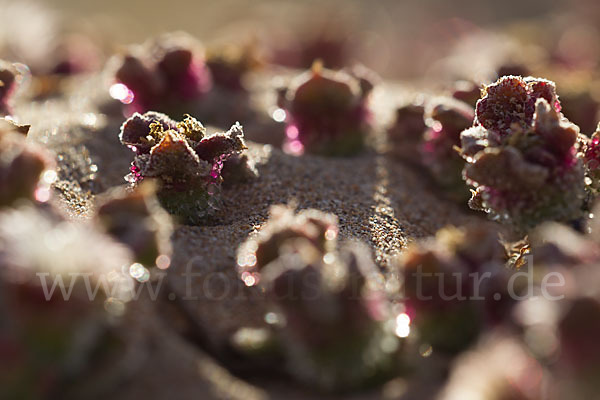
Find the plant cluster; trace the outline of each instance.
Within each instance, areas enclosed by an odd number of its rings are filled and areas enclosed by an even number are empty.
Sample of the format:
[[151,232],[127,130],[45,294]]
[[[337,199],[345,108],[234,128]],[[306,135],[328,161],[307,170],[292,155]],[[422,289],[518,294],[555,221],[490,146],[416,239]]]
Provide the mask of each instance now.
[[284,148],[294,154],[300,154],[305,151],[309,153],[333,156],[345,156],[355,154],[364,148],[366,136],[371,130],[372,123],[368,103],[369,95],[373,87],[372,80],[368,73],[360,70],[354,74],[341,71],[333,71],[325,69],[317,61],[310,71],[298,77],[292,86],[280,93],[279,106],[286,110],[286,135],[287,141]]
[[246,174],[249,167],[240,153],[245,149],[242,127],[238,124],[232,126],[230,130],[224,133],[209,134],[201,123],[189,115],[181,122],[177,122],[162,113],[148,112],[143,115],[136,113],[121,126],[120,141],[134,152],[135,157],[126,180],[135,186],[147,179],[155,179],[158,183],[158,199],[164,208],[187,223],[200,223],[220,208],[220,196],[223,167],[230,160],[235,160],[229,171],[233,177]]
[[169,113],[176,113],[180,110],[188,107],[189,103],[200,98],[210,90],[212,83],[210,73],[205,63],[202,49],[192,38],[181,34],[171,34],[162,36],[145,44],[131,49],[126,55],[119,59],[115,74],[116,84],[111,87],[111,95],[126,105],[128,115],[138,112],[157,110]]
[[299,380],[326,390],[345,390],[363,386],[384,376],[396,362],[393,355],[400,346],[394,331],[393,308],[378,281],[379,274],[365,249],[359,243],[337,249],[337,220],[334,216],[314,210],[304,210],[297,214],[290,208],[279,206],[273,208],[271,218],[257,236],[243,244],[238,254],[238,274],[246,285],[260,287],[270,307],[283,323],[278,325],[275,332],[285,358],[288,371]]
[[47,150],[40,146],[27,140],[27,134],[29,126],[16,124],[10,120],[0,118],[0,208],[13,205],[20,201],[26,200],[43,202],[49,199],[50,185],[56,177],[54,169],[54,158]]
[[483,210],[494,219],[512,224],[517,231],[525,231],[547,220],[567,222],[581,217],[585,198],[584,167],[577,155],[577,145],[579,138],[579,128],[564,118],[560,112],[560,106],[553,82],[541,79],[507,76],[484,88],[482,99],[477,103],[475,125],[461,134],[462,145],[461,153],[467,164],[464,170],[464,178],[475,190],[469,203],[471,208]]

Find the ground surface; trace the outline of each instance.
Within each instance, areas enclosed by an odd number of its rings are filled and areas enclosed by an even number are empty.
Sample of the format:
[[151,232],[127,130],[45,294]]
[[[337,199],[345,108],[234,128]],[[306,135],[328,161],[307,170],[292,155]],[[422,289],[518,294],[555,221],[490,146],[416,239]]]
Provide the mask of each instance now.
[[[234,268],[238,245],[266,222],[271,205],[294,203],[299,209],[314,208],[338,215],[342,240],[360,240],[370,246],[373,256],[385,275],[390,274],[390,260],[415,239],[433,234],[438,229],[449,224],[461,224],[481,219],[462,206],[443,199],[428,178],[419,171],[394,158],[386,149],[384,128],[395,105],[406,95],[400,86],[382,85],[376,94],[375,104],[378,127],[371,140],[373,146],[361,155],[349,158],[328,158],[306,155],[301,157],[289,156],[273,146],[249,141],[249,157],[256,165],[260,176],[253,181],[225,189],[223,207],[209,226],[178,226],[173,234],[174,256],[157,301],[144,300],[130,306],[133,324],[142,327],[144,350],[116,392],[118,399],[159,399],[169,397],[181,399],[276,399],[315,398],[309,389],[298,387],[270,365],[263,370],[249,365],[231,350],[230,338],[239,328],[264,326],[265,307],[238,279]],[[132,154],[118,142],[118,131],[123,118],[117,114],[106,113],[107,101],[97,89],[86,90],[99,82],[92,80],[69,89],[71,95],[17,110],[19,118],[32,124],[31,139],[44,142],[60,155],[59,180],[56,185],[62,207],[74,218],[86,218],[93,209],[96,195],[114,186],[122,185]],[[359,398],[398,397],[404,392],[403,382],[392,382],[379,390],[355,395]]]

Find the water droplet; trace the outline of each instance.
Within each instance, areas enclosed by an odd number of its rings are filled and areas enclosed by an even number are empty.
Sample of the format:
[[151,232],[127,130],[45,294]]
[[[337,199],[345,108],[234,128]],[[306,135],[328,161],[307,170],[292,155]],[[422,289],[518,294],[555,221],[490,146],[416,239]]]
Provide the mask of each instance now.
[[243,274],[242,272],[241,278],[245,285],[249,287],[256,285],[258,282],[258,276],[259,275],[248,272],[244,272]]
[[115,83],[110,87],[109,92],[110,96],[124,104],[131,104],[135,97],[133,92],[125,85],[121,83]]
[[57,178],[57,174],[55,170],[47,170],[43,173],[42,178],[42,180],[47,184],[49,185],[55,182]]
[[273,312],[270,312],[266,313],[264,318],[266,323],[271,324],[276,324],[279,322],[279,318],[277,314]]
[[83,115],[83,124],[88,126],[92,127],[96,124],[97,120],[97,116],[95,114],[91,113],[87,113]]
[[34,196],[37,201],[42,203],[47,202],[50,198],[50,193],[51,195],[50,188],[48,187],[40,187],[35,191]]
[[329,253],[326,253],[323,257],[323,262],[327,264],[331,264],[334,262],[335,258],[334,253],[333,255],[330,251]]
[[143,265],[138,263],[135,263],[131,265],[129,269],[129,273],[133,278],[138,279],[143,276],[146,269]]
[[272,118],[277,122],[284,122],[286,118],[286,111],[280,108],[276,108],[272,113]]
[[150,272],[146,269],[144,269],[143,275],[138,278],[137,277],[138,282],[143,283],[148,281],[150,277]]
[[299,131],[297,127],[294,125],[290,125],[286,128],[285,132],[288,139],[293,140],[297,139],[299,135]]
[[405,313],[402,313],[397,316],[396,321],[396,327],[395,332],[398,337],[405,338],[409,336],[410,332],[410,324],[411,320],[409,316]]
[[167,255],[161,254],[156,259],[155,263],[158,268],[162,270],[169,268],[171,261],[169,257]]
[[328,229],[327,229],[324,235],[326,240],[333,240],[337,237],[337,233],[336,229],[330,228]]

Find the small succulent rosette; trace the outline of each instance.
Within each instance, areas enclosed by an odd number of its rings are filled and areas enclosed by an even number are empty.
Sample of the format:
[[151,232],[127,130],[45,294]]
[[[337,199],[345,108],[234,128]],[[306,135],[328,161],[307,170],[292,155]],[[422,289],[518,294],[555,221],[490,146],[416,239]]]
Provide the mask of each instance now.
[[133,253],[134,261],[147,269],[157,266],[160,270],[168,268],[170,263],[171,250],[170,236],[172,232],[172,224],[169,215],[160,206],[155,194],[155,189],[149,182],[141,185],[132,191],[121,188],[115,189],[103,196],[95,214],[95,220],[101,229],[116,240],[126,245]]
[[127,116],[137,112],[145,112],[151,110],[158,110],[163,112],[181,114],[183,109],[189,109],[190,104],[199,99],[209,91],[212,85],[210,73],[205,63],[203,50],[195,40],[185,34],[178,33],[163,35],[140,46],[132,48],[127,54],[114,61],[117,65],[113,84],[110,88],[110,95],[124,104]]
[[487,86],[482,90],[481,97],[476,106],[476,118],[475,125],[480,126],[494,133],[500,137],[505,137],[520,129],[524,130],[531,127],[536,109],[537,99],[544,99],[557,113],[561,111],[561,105],[559,101],[554,83],[544,79],[529,77],[524,78],[519,76],[504,76],[494,83]]
[[238,256],[238,271],[245,284],[251,286],[258,285],[264,292],[273,314],[278,316],[275,331],[290,374],[300,381],[327,391],[349,390],[377,382],[396,365],[395,355],[400,345],[395,329],[395,323],[390,302],[380,286],[381,278],[367,250],[356,242],[337,251],[337,224],[334,216],[314,210],[301,211],[296,216],[291,208],[274,208],[272,217],[261,232],[242,246]]
[[463,102],[449,98],[435,98],[428,102],[425,112],[425,120],[429,128],[425,131],[420,151],[424,163],[438,184],[458,199],[468,199],[468,191],[462,179],[462,170],[464,166],[464,161],[456,149],[461,144],[460,137],[462,131],[472,126],[475,115],[472,107]]
[[[220,209],[221,197],[222,170],[227,161],[238,156],[246,148],[243,137],[242,127],[236,123],[228,132],[209,135],[202,124],[189,115],[181,122],[175,122],[166,115],[154,112],[148,112],[143,115],[136,113],[121,126],[120,141],[134,152],[135,157],[126,180],[135,186],[148,178],[158,181],[158,199],[165,209],[186,223],[195,224],[201,223]],[[237,160],[237,173],[241,174],[249,167]]]
[[0,211],[0,386],[6,398],[68,398],[66,394],[86,386],[86,397],[96,396],[113,387],[126,372],[126,340],[115,327],[133,293],[134,282],[127,269],[133,260],[128,249],[95,229],[90,223],[68,221],[46,209],[29,205]]
[[46,202],[50,196],[50,186],[56,178],[56,173],[54,169],[54,158],[48,151],[27,139],[28,126],[18,125],[9,120],[0,118],[0,207],[13,206],[20,201],[26,200],[40,202]]
[[[463,350],[474,342],[483,328],[497,323],[506,317],[505,305],[495,301],[492,297],[497,281],[504,281],[506,252],[499,240],[498,231],[485,225],[477,226],[473,225],[461,228],[449,227],[439,231],[435,237],[418,242],[410,246],[399,258],[396,265],[403,278],[404,286],[403,293],[407,316],[410,317],[412,332],[423,346],[430,346],[433,351],[442,354],[455,354]],[[482,279],[485,274],[490,279]]]
[[[266,122],[271,123],[271,119],[258,107],[253,94],[256,72],[262,67],[262,58],[256,46],[252,43],[235,45],[223,45],[211,48],[207,51],[206,64],[212,78],[212,89],[194,104],[194,111],[202,120],[219,127],[224,127],[232,120],[240,120],[254,132],[265,137],[270,136],[266,131],[274,128]],[[282,136],[283,127],[276,131]]]
[[579,140],[579,128],[564,118],[560,112],[560,105],[552,82],[539,79],[508,76],[485,88],[482,99],[477,104],[476,125],[461,134],[462,147],[460,152],[467,162],[463,174],[467,183],[475,188],[469,204],[471,208],[485,211],[492,219],[511,224],[516,232],[525,232],[545,221],[570,221],[580,218],[585,197],[584,167],[577,155],[577,144]]
[[251,43],[244,45],[225,45],[218,48],[208,49],[206,60],[206,64],[210,71],[212,78],[214,87],[219,88],[233,92],[244,93],[248,91],[246,79],[249,74],[257,69],[261,66],[262,62],[260,55],[256,46]]
[[388,135],[391,151],[401,159],[416,165],[421,165],[422,161],[420,153],[420,149],[423,139],[423,135],[427,127],[424,119],[425,109],[424,105],[418,102],[409,103],[397,108],[395,120],[388,130]]
[[6,61],[0,60],[0,117],[12,114],[11,98],[15,91],[18,74],[14,66]]
[[352,33],[348,31],[348,27],[328,19],[326,23],[307,24],[305,29],[292,35],[272,35],[275,42],[271,44],[270,54],[270,62],[295,69],[304,69],[309,67],[317,60],[321,60],[330,68],[342,68],[351,63],[355,53],[356,47],[351,39]]
[[371,112],[368,107],[369,95],[373,88],[372,79],[368,72],[358,70],[354,74],[341,71],[333,71],[325,69],[317,61],[313,66],[312,70],[298,77],[292,86],[280,93],[279,106],[286,111],[286,142],[283,149],[292,154],[299,155],[305,152],[330,156],[349,156],[357,153],[364,148],[367,134],[372,130]]
[[317,210],[305,210],[295,213],[292,207],[278,205],[271,208],[268,223],[263,226],[256,236],[251,238],[241,245],[238,254],[238,270],[240,278],[248,286],[253,286],[261,282],[261,269],[279,257],[279,252],[286,241],[301,238],[311,242],[316,249],[323,253],[332,253],[336,250],[338,233],[337,218],[333,215],[324,213]]

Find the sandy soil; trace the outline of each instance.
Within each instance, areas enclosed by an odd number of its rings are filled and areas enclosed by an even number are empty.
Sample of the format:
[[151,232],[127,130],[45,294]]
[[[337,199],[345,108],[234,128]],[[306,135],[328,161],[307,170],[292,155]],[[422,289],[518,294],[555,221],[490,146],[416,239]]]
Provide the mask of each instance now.
[[[338,215],[341,239],[357,239],[369,245],[374,258],[385,274],[392,274],[390,260],[416,238],[430,235],[447,224],[463,224],[471,220],[482,220],[462,206],[443,199],[423,174],[389,155],[386,149],[384,129],[395,104],[406,95],[401,86],[384,85],[375,96],[378,127],[371,140],[373,144],[364,154],[350,158],[326,158],[308,155],[297,157],[285,154],[273,146],[249,142],[248,156],[257,166],[260,176],[253,181],[223,190],[224,203],[214,222],[206,226],[178,226],[173,234],[174,256],[157,301],[131,305],[129,312],[137,316],[132,323],[142,326],[145,333],[146,359],[116,393],[118,399],[158,399],[174,394],[181,399],[203,398],[212,399],[315,398],[312,394],[277,375],[271,380],[272,366],[263,371],[255,371],[231,348],[230,338],[239,328],[264,326],[265,304],[238,280],[235,270],[236,251],[240,243],[266,223],[271,205],[291,202],[299,208],[315,208]],[[85,218],[93,210],[95,196],[108,188],[122,184],[131,159],[131,153],[119,144],[117,136],[122,118],[98,113],[98,97],[80,95],[86,86],[82,84],[71,94],[70,101],[52,100],[39,107],[20,108],[17,114],[21,120],[33,124],[31,138],[45,143],[60,155],[59,180],[56,187],[63,208],[74,218]],[[375,392],[359,394],[357,398],[380,398],[380,390],[391,390],[388,386]],[[230,371],[254,383],[234,377]]]

